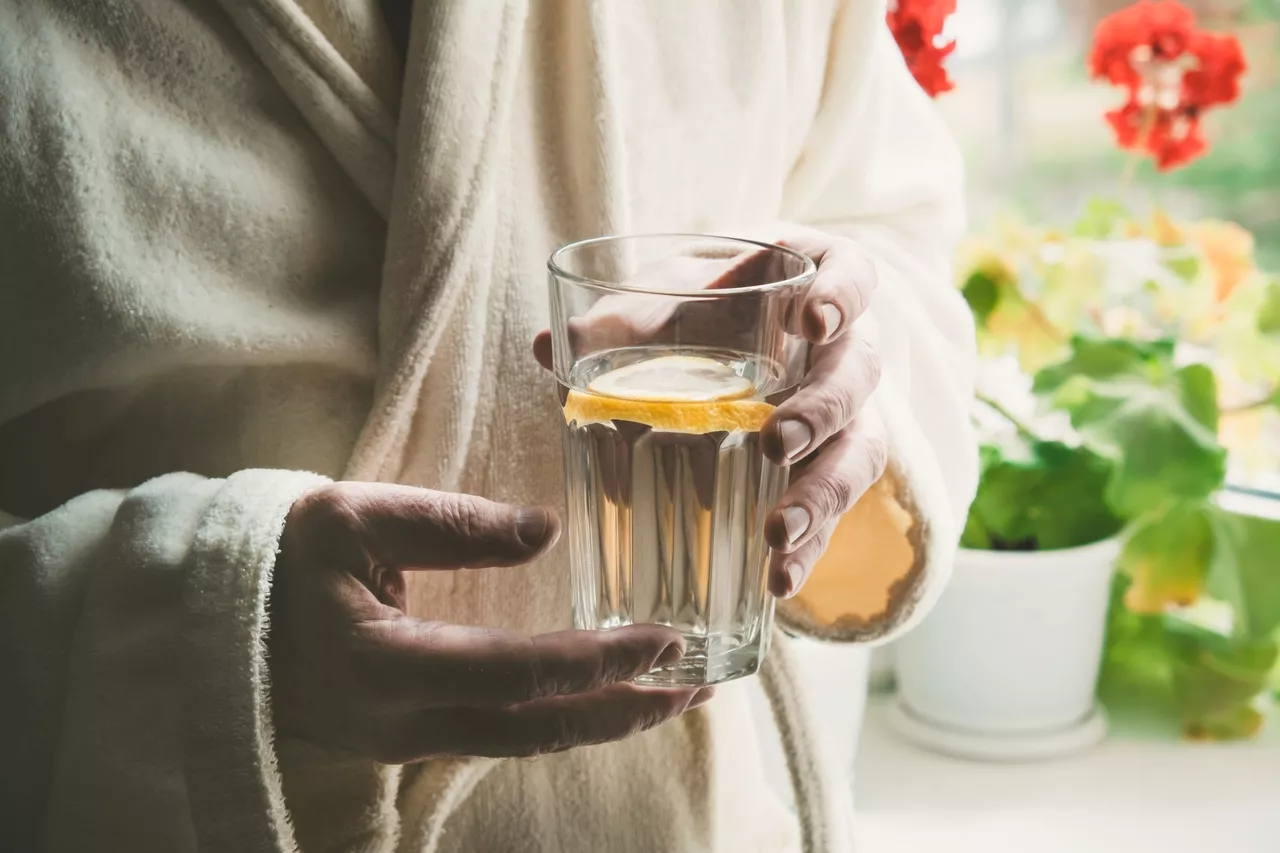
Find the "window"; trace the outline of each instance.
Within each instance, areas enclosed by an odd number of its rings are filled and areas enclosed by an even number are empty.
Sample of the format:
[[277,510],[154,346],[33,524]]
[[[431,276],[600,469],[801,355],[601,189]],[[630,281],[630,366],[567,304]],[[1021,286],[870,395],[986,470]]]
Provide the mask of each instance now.
[[[1068,224],[1093,196],[1116,197],[1137,212],[1156,206],[1178,219],[1222,219],[1238,223],[1254,235],[1258,268],[1280,274],[1280,2],[1273,0],[1184,0],[1208,28],[1235,32],[1250,63],[1241,101],[1206,116],[1211,152],[1182,170],[1160,173],[1146,160],[1134,164],[1116,145],[1103,114],[1122,100],[1116,88],[1089,80],[1086,58],[1097,20],[1131,0],[961,0],[947,30],[958,43],[949,65],[956,87],[937,101],[957,134],[970,166],[970,200],[974,230],[982,233],[1009,215],[1044,224]],[[1225,414],[1220,434],[1230,451],[1231,484],[1280,495],[1280,408],[1256,404],[1261,383],[1226,379],[1221,390]]]

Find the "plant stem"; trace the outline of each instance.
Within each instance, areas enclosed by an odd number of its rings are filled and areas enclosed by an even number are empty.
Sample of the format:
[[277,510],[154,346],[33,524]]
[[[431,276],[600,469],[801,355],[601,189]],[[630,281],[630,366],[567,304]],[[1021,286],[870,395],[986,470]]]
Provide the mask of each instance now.
[[1133,184],[1136,176],[1136,172],[1141,156],[1137,150],[1131,149],[1128,154],[1123,172],[1121,176],[1120,189],[1121,198],[1127,196],[1129,191]]
[[974,397],[979,401],[998,414],[1011,424],[1022,437],[1034,442],[1041,442],[1043,439],[1023,421],[1000,402],[978,391]]
[[1120,189],[1122,198],[1127,195],[1135,179],[1137,167],[1142,157],[1142,150],[1147,144],[1158,117],[1158,112],[1155,106],[1148,106],[1145,111],[1135,147],[1129,149],[1129,154],[1121,180]]

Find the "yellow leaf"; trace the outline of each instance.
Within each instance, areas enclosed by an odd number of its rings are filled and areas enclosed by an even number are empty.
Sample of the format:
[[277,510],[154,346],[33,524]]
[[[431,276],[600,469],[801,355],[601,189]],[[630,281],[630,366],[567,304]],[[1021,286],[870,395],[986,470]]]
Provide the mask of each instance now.
[[1131,583],[1125,594],[1124,603],[1131,612],[1146,614],[1161,614],[1171,605],[1189,605],[1200,597],[1213,546],[1212,535],[1206,518],[1197,506],[1175,508],[1161,517],[1145,519],[1137,522],[1125,543],[1120,562],[1121,567],[1130,577]]
[[988,318],[987,329],[992,339],[1013,345],[1023,371],[1031,373],[1061,357],[1066,343],[1063,338],[1034,306],[1010,300],[1010,304],[1003,305]]
[[1016,283],[1016,277],[1011,260],[990,240],[975,238],[966,241],[960,246],[956,257],[957,285],[963,287],[975,272],[980,272],[1001,286]]
[[1235,289],[1255,271],[1254,252],[1254,237],[1248,230],[1233,222],[1214,220],[1205,220],[1189,226],[1189,239],[1203,255],[1213,274],[1216,299],[1220,302],[1228,298]]
[[1152,218],[1152,237],[1159,245],[1167,247],[1182,245],[1185,241],[1185,237],[1181,228],[1162,210],[1158,208],[1154,211]]
[[1246,706],[1238,709],[1229,719],[1230,725],[1220,730],[1216,727],[1199,720],[1185,722],[1183,729],[1183,736],[1186,740],[1194,742],[1211,742],[1244,739],[1252,739],[1261,731],[1265,718],[1256,708]]
[[1065,338],[1071,331],[1079,328],[1085,316],[1105,299],[1105,265],[1090,241],[1072,240],[1062,245],[1052,252],[1041,252],[1037,271],[1043,283],[1038,302],[1044,317],[1060,338]]

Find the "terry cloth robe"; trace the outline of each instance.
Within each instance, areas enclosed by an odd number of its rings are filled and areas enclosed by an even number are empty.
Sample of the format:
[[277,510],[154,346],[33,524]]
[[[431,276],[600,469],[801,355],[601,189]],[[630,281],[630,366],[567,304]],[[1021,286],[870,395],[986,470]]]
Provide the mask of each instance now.
[[[388,768],[273,735],[265,641],[272,570],[284,516],[298,495],[330,478],[379,479],[535,504],[563,504],[555,386],[528,354],[533,335],[549,321],[544,260],[557,244],[602,233],[661,231],[746,233],[793,221],[850,236],[874,259],[880,283],[866,321],[878,324],[884,375],[871,403],[888,426],[889,472],[850,514],[803,595],[778,609],[788,632],[852,643],[884,642],[922,618],[944,584],[977,473],[967,409],[973,361],[972,324],[949,279],[949,255],[962,227],[960,159],[931,104],[913,82],[884,24],[884,0],[418,0],[403,76],[374,0],[2,0],[0,10],[0,703],[0,850],[641,852],[848,851],[851,845],[843,759],[826,746],[788,640],[779,638],[760,677],[727,685],[707,707],[629,741],[527,761],[451,760]],[[421,615],[540,632],[570,624],[565,546],[526,569],[415,576],[412,597]],[[773,790],[784,771],[760,759],[768,743],[782,744],[797,810]],[[750,703],[764,688],[777,725],[755,725]]]

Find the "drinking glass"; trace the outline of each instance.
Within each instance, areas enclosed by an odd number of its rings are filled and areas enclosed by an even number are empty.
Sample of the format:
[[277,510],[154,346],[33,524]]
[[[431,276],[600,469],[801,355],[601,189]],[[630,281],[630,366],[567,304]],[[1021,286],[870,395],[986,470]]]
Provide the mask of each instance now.
[[703,235],[659,234],[605,237],[569,244],[549,258],[553,360],[565,422],[563,435],[574,623],[580,629],[607,629],[635,623],[658,623],[680,630],[686,642],[686,656],[637,680],[648,684],[705,686],[755,673],[768,650],[774,602],[766,587],[770,551],[763,538],[764,519],[786,489],[789,471],[765,458],[760,431],[773,408],[792,394],[804,375],[810,350],[800,331],[801,306],[816,272],[813,262],[802,254],[768,243]]

